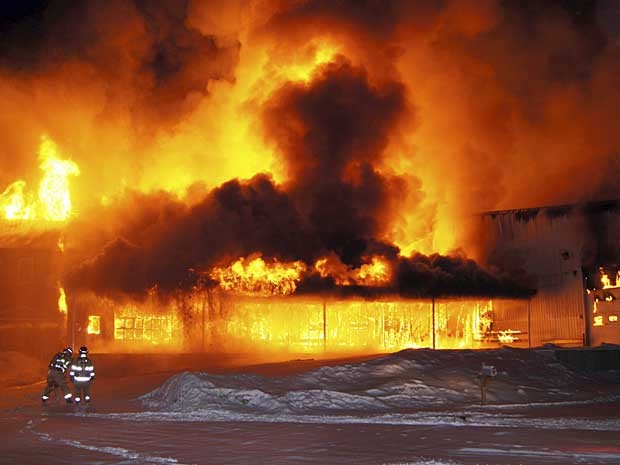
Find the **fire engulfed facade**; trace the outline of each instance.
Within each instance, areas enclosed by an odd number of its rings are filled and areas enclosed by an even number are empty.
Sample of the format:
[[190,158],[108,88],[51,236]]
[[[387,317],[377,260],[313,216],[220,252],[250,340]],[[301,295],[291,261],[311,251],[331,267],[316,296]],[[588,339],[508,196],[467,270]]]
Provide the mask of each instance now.
[[111,300],[91,295],[83,295],[75,299],[77,344],[85,343],[99,351],[178,351],[286,353],[364,353],[399,350],[405,348],[486,348],[506,344],[519,347],[528,347],[528,299],[438,299],[418,300],[395,297],[371,300],[313,296],[291,296],[269,297],[240,295],[217,289],[193,294],[190,298],[164,302],[154,294],[145,302],[120,305]]
[[[406,299],[398,296],[374,298],[351,297],[341,298],[330,295],[269,295],[263,291],[278,288],[273,282],[260,286],[229,276],[224,286],[163,299],[153,293],[143,302],[124,305],[86,293],[75,300],[79,337],[102,350],[152,350],[155,346],[159,350],[246,351],[302,353],[319,353],[391,351],[409,347],[432,348],[482,348],[502,346],[529,347],[551,344],[566,346],[596,345],[620,342],[620,315],[616,295],[620,280],[613,265],[620,235],[620,209],[615,202],[607,203],[492,212],[481,215],[482,241],[492,245],[487,252],[490,265],[501,265],[512,273],[528,276],[535,281],[536,294],[528,298],[515,299],[495,298],[450,298]],[[98,331],[84,329],[93,318],[100,322]],[[294,288],[288,280],[286,289]]]
[[[526,273],[536,280],[537,293],[529,298],[406,298],[396,295],[384,295],[376,298],[317,293],[301,295],[294,293],[297,273],[270,275],[265,263],[245,267],[253,272],[243,277],[223,273],[224,285],[164,295],[152,290],[145,299],[113,299],[91,292],[64,290],[61,285],[64,250],[59,231],[38,236],[5,234],[1,255],[4,277],[2,329],[12,337],[3,337],[4,347],[23,350],[17,342],[30,340],[32,335],[45,335],[45,341],[58,341],[66,336],[74,345],[85,344],[99,352],[201,351],[205,352],[311,354],[364,353],[399,350],[405,348],[485,348],[501,346],[532,347],[549,343],[564,346],[596,345],[620,342],[619,271],[613,260],[620,222],[620,210],[613,204],[561,207],[488,213],[482,216],[484,240],[493,246],[488,255],[490,263],[515,263],[514,273]],[[592,226],[604,224],[604,233],[592,234]],[[260,276],[278,280],[258,282]]]

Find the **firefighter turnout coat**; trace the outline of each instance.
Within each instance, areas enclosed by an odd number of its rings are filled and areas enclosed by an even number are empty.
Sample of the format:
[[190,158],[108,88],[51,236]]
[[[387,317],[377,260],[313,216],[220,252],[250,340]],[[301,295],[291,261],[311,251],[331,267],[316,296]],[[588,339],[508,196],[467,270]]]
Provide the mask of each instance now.
[[59,352],[53,356],[49,364],[48,368],[47,385],[41,398],[45,401],[49,398],[50,393],[57,387],[61,389],[65,399],[71,399],[71,394],[66,381],[65,374],[69,366],[72,362],[71,357],[67,352]]
[[70,377],[75,387],[75,395],[74,400],[79,403],[83,398],[86,402],[90,401],[90,384],[95,376],[94,366],[90,358],[84,354],[80,354],[80,356],[74,359],[71,365]]

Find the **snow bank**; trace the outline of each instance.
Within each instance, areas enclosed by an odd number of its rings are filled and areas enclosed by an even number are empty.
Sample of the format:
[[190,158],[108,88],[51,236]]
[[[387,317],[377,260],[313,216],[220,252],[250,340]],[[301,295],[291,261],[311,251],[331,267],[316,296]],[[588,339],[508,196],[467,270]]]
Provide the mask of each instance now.
[[416,376],[421,367],[413,361],[394,356],[352,365],[330,366],[299,375],[280,378],[273,378],[254,375],[214,375],[204,372],[191,373],[186,372],[173,376],[159,388],[141,398],[145,405],[156,410],[191,410],[205,408],[244,411],[294,413],[313,413],[388,412],[398,408],[416,408],[422,405],[441,405],[451,402],[474,398],[476,394],[435,386],[430,386]]
[[480,390],[476,376],[483,363],[495,365],[499,374],[488,386],[487,402],[493,404],[515,404],[573,401],[593,398],[597,394],[577,387],[588,384],[588,380],[557,362],[552,351],[543,349],[530,351],[505,348],[488,351],[450,351],[408,350],[362,363],[327,366],[302,374],[284,377],[267,377],[247,374],[215,375],[204,372],[186,372],[175,375],[159,388],[139,398],[148,410],[163,412],[193,412],[201,410],[235,413],[254,414],[267,413],[285,415],[339,415],[404,413],[418,411],[422,408],[450,409],[479,404]]

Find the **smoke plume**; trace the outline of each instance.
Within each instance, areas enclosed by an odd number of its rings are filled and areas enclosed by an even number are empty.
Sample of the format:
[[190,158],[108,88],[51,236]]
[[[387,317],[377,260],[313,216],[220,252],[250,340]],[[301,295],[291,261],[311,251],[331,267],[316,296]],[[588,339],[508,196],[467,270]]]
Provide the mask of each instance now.
[[[71,284],[103,292],[143,293],[153,287],[166,290],[190,285],[189,270],[203,270],[255,253],[283,260],[302,260],[309,265],[322,256],[334,254],[346,267],[360,267],[374,255],[384,256],[398,270],[390,286],[402,293],[432,293],[446,285],[456,292],[504,288],[503,280],[478,268],[464,256],[483,262],[487,257],[470,218],[484,211],[594,201],[620,197],[620,190],[612,172],[620,153],[617,125],[620,96],[616,77],[620,71],[619,10],[614,1],[555,0],[546,2],[452,0],[443,2],[322,0],[278,1],[111,1],[71,2],[57,0],[43,3],[26,1],[2,7],[0,57],[0,133],[2,137],[0,183],[37,180],[36,146],[44,133],[79,165],[82,174],[71,187],[78,218],[67,227],[67,246],[73,249]],[[444,271],[455,278],[426,285],[420,276],[440,276]]]

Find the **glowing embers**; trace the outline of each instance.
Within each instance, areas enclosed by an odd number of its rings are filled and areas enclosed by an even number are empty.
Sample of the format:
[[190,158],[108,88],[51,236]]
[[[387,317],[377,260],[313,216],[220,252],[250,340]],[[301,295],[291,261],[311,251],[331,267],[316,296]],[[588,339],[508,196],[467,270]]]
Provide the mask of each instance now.
[[127,307],[118,314],[114,313],[114,340],[145,341],[155,344],[169,344],[175,342],[177,330],[180,325],[178,318],[173,314],[144,314],[136,307]]
[[300,261],[285,263],[274,260],[266,263],[261,257],[250,259],[241,258],[228,267],[224,268],[217,267],[212,270],[210,275],[212,279],[216,280],[221,288],[227,291],[232,291],[239,294],[264,296],[275,295],[286,295],[291,294],[295,291],[303,273],[306,269],[305,264]]
[[60,313],[67,314],[68,310],[65,291],[64,288],[59,286],[59,288],[58,309]]
[[22,180],[16,181],[9,185],[0,196],[0,212],[6,220],[28,220],[61,221],[67,220],[71,213],[72,205],[69,190],[69,176],[75,176],[80,174],[78,166],[72,161],[58,159],[58,152],[56,144],[50,139],[44,136],[39,147],[40,168],[44,173],[43,177],[40,182],[37,199],[30,193],[26,192],[26,182]]
[[92,335],[99,335],[101,332],[101,317],[98,315],[89,315],[88,318],[87,334]]
[[317,272],[323,277],[331,277],[337,285],[342,286],[358,285],[361,286],[378,287],[386,285],[390,282],[392,273],[390,263],[384,257],[378,256],[371,256],[369,262],[358,268],[351,268],[341,262],[338,256],[331,255],[317,260],[314,266]]

